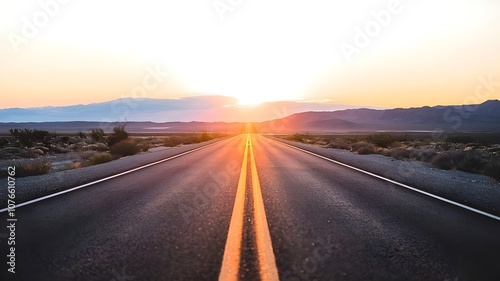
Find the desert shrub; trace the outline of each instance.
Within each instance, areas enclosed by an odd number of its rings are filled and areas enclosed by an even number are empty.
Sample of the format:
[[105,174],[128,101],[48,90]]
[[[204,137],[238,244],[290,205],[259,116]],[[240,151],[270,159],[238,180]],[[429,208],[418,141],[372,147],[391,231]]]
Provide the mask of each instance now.
[[80,158],[85,161],[89,161],[96,152],[91,150],[92,151],[83,151],[79,153]]
[[390,134],[372,134],[367,136],[366,140],[371,143],[379,147],[386,148],[388,147],[395,142],[404,140],[404,138],[394,136]]
[[483,173],[488,162],[488,157],[487,155],[483,155],[477,151],[471,151],[466,153],[465,153],[464,157],[457,163],[457,169],[463,171],[475,173]]
[[[373,151],[374,154],[375,150],[375,146],[373,144],[365,142],[357,142],[351,145],[351,151],[354,152],[359,152],[359,150],[363,148],[367,148]],[[367,150],[365,149],[365,151],[369,151]]]
[[377,148],[375,151],[376,154],[387,156],[391,156],[390,155],[389,149],[381,148]]
[[331,141],[328,145],[329,148],[340,149],[347,150],[351,150],[351,145],[349,143],[341,141]]
[[133,155],[137,154],[140,150],[140,149],[136,142],[125,140],[110,146],[109,150],[113,155],[122,156],[126,156]]
[[211,140],[216,138],[218,137],[222,137],[222,135],[218,134],[211,134],[205,131],[204,131],[200,134],[186,134],[169,136],[165,137],[164,142],[163,140],[163,145],[167,147],[174,147],[183,144],[185,145],[190,144],[198,143]]
[[33,144],[33,142],[39,142],[50,136],[50,132],[41,130],[19,129],[10,129],[9,131],[12,136],[22,145],[25,147],[31,147]]
[[500,159],[496,158],[491,158],[489,162],[485,166],[483,174],[497,180],[500,180]]
[[82,147],[82,150],[87,151],[99,151],[103,152],[108,150],[109,148],[106,144],[102,143],[96,143],[94,144],[90,144]]
[[203,142],[208,141],[213,139],[213,138],[207,131],[203,131],[200,136],[200,141]]
[[183,144],[190,144],[199,143],[200,141],[200,140],[199,136],[195,135],[188,135],[180,137],[179,136],[180,143]]
[[113,128],[113,132],[108,138],[108,145],[111,146],[115,144],[125,140],[128,138],[128,134],[125,130],[125,124],[121,124]]
[[139,148],[139,150],[143,152],[147,152],[149,150],[150,146],[150,139],[135,138],[131,138],[133,139],[129,140],[135,143],[136,143]]
[[163,145],[167,147],[174,147],[181,144],[182,142],[180,138],[181,137],[175,136],[169,136],[164,139],[164,143]]
[[454,151],[448,151],[436,155],[431,161],[431,164],[436,167],[440,169],[447,170],[456,169],[458,165],[459,162],[465,157],[465,153],[464,152]]
[[366,147],[361,147],[361,148],[357,150],[357,153],[361,155],[375,154],[375,149],[371,147],[365,146]]
[[113,159],[112,155],[109,153],[106,152],[102,153],[95,153],[90,157],[89,162],[90,165],[96,165],[112,161]]
[[149,151],[150,145],[149,141],[142,141],[138,143],[138,144],[140,151],[145,152]]
[[305,136],[306,137],[304,134],[300,134],[296,133],[297,134],[294,134],[291,138],[292,141],[301,142],[306,142]]
[[435,149],[418,148],[410,152],[410,156],[409,157],[418,161],[426,162],[430,162],[436,155],[437,153]]
[[103,142],[105,134],[103,129],[99,128],[96,128],[91,130],[90,137],[96,142]]
[[9,144],[10,143],[8,139],[6,137],[2,137],[1,139],[0,137],[0,147],[3,147]]
[[389,156],[395,159],[402,160],[402,159],[409,158],[410,156],[411,151],[406,149],[400,148],[393,148],[395,149],[391,149],[387,152],[389,152]]
[[19,163],[20,164],[16,166],[16,176],[23,177],[41,175],[49,173],[50,170],[52,166],[52,163],[48,160],[30,160],[32,161],[27,161]]

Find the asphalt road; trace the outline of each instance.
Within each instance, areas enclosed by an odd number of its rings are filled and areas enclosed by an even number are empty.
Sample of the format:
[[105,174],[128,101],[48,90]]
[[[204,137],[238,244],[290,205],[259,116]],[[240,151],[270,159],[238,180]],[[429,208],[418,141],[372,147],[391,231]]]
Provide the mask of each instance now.
[[429,280],[500,280],[500,222],[335,164],[258,135],[241,135],[220,142],[200,150],[148,168],[16,209],[15,274],[7,272],[8,265],[7,212],[1,213],[0,247],[3,258],[1,280],[53,281],[64,280],[103,280],[107,281],[144,280],[234,280]]

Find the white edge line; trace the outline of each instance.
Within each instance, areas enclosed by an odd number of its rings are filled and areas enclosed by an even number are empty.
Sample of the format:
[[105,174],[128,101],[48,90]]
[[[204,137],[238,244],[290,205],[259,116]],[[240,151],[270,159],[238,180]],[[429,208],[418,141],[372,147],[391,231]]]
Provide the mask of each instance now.
[[[210,144],[205,145],[173,156],[151,163],[123,172],[110,176],[75,187],[44,196],[21,203],[15,205],[14,209],[28,205],[48,199],[54,197],[67,193],[90,186],[115,178],[137,171],[171,160],[194,152],[208,147],[213,145],[223,140],[219,140]],[[0,209],[0,213],[6,212],[10,208],[4,208]]]
[[496,220],[500,222],[500,217],[471,207],[436,195],[407,185],[384,177],[349,165],[329,158],[306,150],[289,144],[278,140],[277,141],[285,145],[298,150],[309,154],[337,164],[357,171],[371,176],[411,190],[422,194],[436,199],[456,206],[476,213]]

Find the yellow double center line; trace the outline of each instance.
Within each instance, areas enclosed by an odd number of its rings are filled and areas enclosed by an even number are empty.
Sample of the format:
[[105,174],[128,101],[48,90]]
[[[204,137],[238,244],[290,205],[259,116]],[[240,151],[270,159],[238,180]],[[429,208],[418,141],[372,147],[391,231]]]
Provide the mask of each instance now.
[[243,160],[236,196],[223,258],[221,270],[219,277],[219,281],[234,281],[239,280],[239,271],[241,254],[243,230],[245,205],[245,194],[248,163],[248,153],[250,153],[253,204],[254,216],[254,227],[257,250],[258,261],[260,270],[259,273],[261,280],[279,280],[278,272],[273,251],[262,195],[251,139],[250,135],[247,135]]

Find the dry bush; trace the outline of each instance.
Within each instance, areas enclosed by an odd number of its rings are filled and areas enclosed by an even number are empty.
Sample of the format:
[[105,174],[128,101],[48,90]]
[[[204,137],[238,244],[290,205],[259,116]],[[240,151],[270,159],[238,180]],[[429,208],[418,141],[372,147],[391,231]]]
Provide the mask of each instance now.
[[489,177],[500,181],[500,159],[498,158],[491,158],[487,165],[486,165],[483,173],[485,174],[483,175],[489,176]]
[[48,160],[31,160],[29,161],[24,161],[19,163],[19,165],[16,165],[16,176],[21,177],[33,176],[47,174],[50,170],[52,166],[52,163]]
[[411,150],[400,148],[393,148],[395,149],[390,149],[388,152],[390,157],[391,157],[398,160],[406,159],[410,157]]
[[140,150],[140,148],[135,141],[126,140],[117,143],[113,145],[109,148],[111,153],[111,154],[119,156],[128,156],[137,154]]
[[180,137],[176,136],[169,136],[164,139],[164,146],[169,147],[174,147],[179,145],[182,144],[182,141]]
[[352,147],[351,146],[349,143],[341,141],[331,141],[328,145],[327,147],[329,148],[340,149],[347,150],[351,150]]
[[89,161],[94,154],[96,154],[96,152],[94,151],[83,151],[79,153],[79,157],[83,160],[85,161]]
[[379,147],[386,148],[392,145],[393,143],[398,142],[404,141],[407,139],[404,137],[395,136],[390,134],[371,134],[366,137],[366,140],[371,143]]
[[[357,152],[358,154],[364,153],[365,154],[371,154],[375,153],[375,147],[373,144],[365,142],[357,142],[351,145],[351,151],[353,152]],[[362,152],[360,153],[360,150],[362,150]],[[370,152],[372,153],[369,153]]]
[[183,144],[185,145],[190,144],[198,143],[206,141],[211,140],[217,137],[206,132],[202,132],[201,134],[189,134],[185,135],[167,136],[164,140],[164,146],[169,147],[174,147]]
[[357,152],[360,156],[361,155],[375,154],[375,149],[367,146],[363,147],[361,147],[361,148],[357,150]]
[[103,143],[96,143],[92,144],[86,145],[82,147],[82,150],[99,151],[103,152],[108,150],[109,149],[107,145]]
[[457,151],[447,151],[442,153],[438,154],[431,160],[431,164],[436,167],[440,169],[447,170],[456,169],[459,162],[460,161],[465,157],[465,153]]
[[290,140],[303,143],[306,142],[307,142],[306,135],[297,133],[293,135]]
[[113,160],[112,154],[105,152],[101,153],[94,153],[89,160],[88,164],[89,163],[91,165],[96,165],[109,162]]
[[475,173],[483,173],[489,161],[489,156],[481,153],[477,151],[470,151],[465,153],[464,157],[457,163],[457,169],[463,171]]
[[430,162],[437,154],[436,150],[431,148],[418,148],[413,150],[412,150],[409,157],[418,161],[426,162]]

